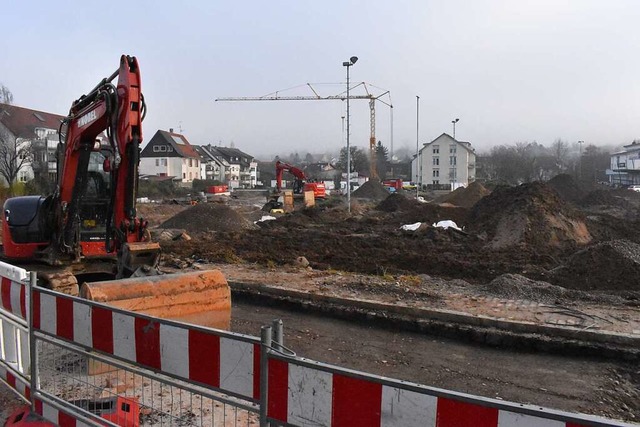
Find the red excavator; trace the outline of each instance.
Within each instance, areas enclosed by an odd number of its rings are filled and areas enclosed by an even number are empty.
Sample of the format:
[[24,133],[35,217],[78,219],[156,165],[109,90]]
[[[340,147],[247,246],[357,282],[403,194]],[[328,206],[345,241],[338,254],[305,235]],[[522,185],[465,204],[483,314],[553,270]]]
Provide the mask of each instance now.
[[306,191],[313,191],[315,199],[322,199],[326,198],[326,191],[324,183],[307,181],[307,178],[302,170],[287,163],[276,161],[276,190],[279,194],[282,189],[282,183],[283,173],[286,171],[292,174],[295,178],[293,185],[293,194],[302,194]]
[[[191,273],[160,275],[157,269],[161,246],[150,241],[148,222],[137,216],[136,207],[140,146],[143,140],[142,125],[146,110],[142,93],[139,66],[136,57],[122,55],[118,70],[72,104],[69,114],[60,125],[60,140],[57,151],[58,180],[55,192],[47,197],[29,196],[10,198],[4,204],[3,229],[3,256],[13,263],[36,262],[26,268],[38,271],[40,285],[65,292],[158,316],[189,320],[208,310],[230,312],[230,290],[220,271],[210,271],[200,275]],[[100,142],[103,135],[107,143]]]

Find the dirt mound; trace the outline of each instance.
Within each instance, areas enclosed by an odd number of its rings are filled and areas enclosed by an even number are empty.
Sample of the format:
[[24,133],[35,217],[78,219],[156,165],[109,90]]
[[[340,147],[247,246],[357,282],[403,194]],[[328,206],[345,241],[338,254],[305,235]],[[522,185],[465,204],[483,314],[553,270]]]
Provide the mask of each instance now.
[[489,195],[481,199],[473,208],[470,215],[470,229],[478,234],[486,234],[489,247],[496,249],[525,245],[529,245],[536,249],[572,247],[588,243],[592,240],[582,215],[569,206],[558,197],[557,193],[544,183],[536,182],[513,187],[498,187]]
[[202,203],[189,208],[177,214],[160,225],[160,228],[180,229],[184,229],[190,232],[219,231],[238,231],[256,228],[253,223],[246,219],[239,213],[233,209],[225,205],[216,203]]
[[376,209],[381,211],[388,212],[394,212],[399,210],[404,211],[411,209],[415,207],[417,203],[414,198],[411,200],[404,195],[400,193],[392,193],[380,203],[376,207]]
[[461,187],[448,194],[436,199],[437,202],[442,203],[449,203],[456,206],[470,208],[474,205],[481,199],[491,193],[481,183],[474,181],[466,187]]
[[535,281],[518,274],[503,274],[484,286],[483,290],[495,296],[502,298],[520,300],[529,300],[539,302],[553,302],[558,299],[562,298],[570,292],[565,288],[541,281]]
[[585,197],[586,193],[582,187],[573,179],[573,177],[567,174],[560,174],[548,181],[548,185],[558,193],[563,200],[574,203],[578,203]]
[[149,227],[155,227],[163,222],[188,208],[187,206],[171,204],[141,203],[137,203],[137,214],[149,222]]
[[619,290],[640,291],[640,245],[626,240],[613,240],[606,242],[602,242],[575,253],[571,256],[565,265],[552,271],[552,283],[568,288],[586,290]]
[[375,200],[383,200],[387,198],[390,194],[388,190],[384,187],[380,181],[375,179],[371,179],[366,182],[351,194],[352,198],[366,199]]

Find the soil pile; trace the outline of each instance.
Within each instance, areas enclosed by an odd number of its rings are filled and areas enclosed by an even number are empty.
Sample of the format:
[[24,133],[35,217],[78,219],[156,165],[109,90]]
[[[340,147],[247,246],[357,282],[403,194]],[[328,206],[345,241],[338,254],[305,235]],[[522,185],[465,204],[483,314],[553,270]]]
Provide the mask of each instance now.
[[571,256],[565,265],[552,271],[552,281],[556,284],[568,288],[586,290],[617,290],[640,291],[640,245],[626,240],[613,240],[606,242],[599,243],[588,248],[577,252]]
[[415,207],[417,203],[414,199],[410,200],[407,197],[400,193],[393,193],[376,206],[376,209],[385,212],[394,212],[399,210],[404,211],[411,209]]
[[474,181],[466,187],[461,187],[448,194],[437,199],[436,201],[440,203],[449,203],[456,206],[470,208],[474,205],[481,199],[491,193],[482,184],[477,181]]
[[188,206],[169,204],[143,203],[137,203],[137,214],[149,222],[150,227],[155,227],[162,223],[165,220],[189,208]]
[[179,229],[184,229],[190,232],[221,231],[238,231],[256,228],[253,223],[246,219],[239,213],[228,206],[216,203],[202,203],[189,208],[177,214],[160,225],[160,228]]
[[380,201],[386,199],[390,195],[389,191],[385,188],[379,180],[371,179],[366,182],[351,194],[352,198],[365,199]]
[[492,295],[502,298],[517,300],[527,300],[539,302],[553,302],[566,296],[569,292],[565,288],[541,281],[535,281],[518,274],[503,274],[484,286],[483,289]]
[[551,179],[548,183],[549,186],[554,189],[563,200],[573,203],[578,203],[585,197],[586,193],[578,183],[568,174],[560,174]]
[[472,208],[469,227],[479,235],[486,234],[489,247],[496,249],[525,245],[529,245],[537,249],[573,247],[589,243],[592,239],[582,215],[562,201],[551,187],[539,182],[535,182],[513,187],[498,187],[489,195],[483,198]]

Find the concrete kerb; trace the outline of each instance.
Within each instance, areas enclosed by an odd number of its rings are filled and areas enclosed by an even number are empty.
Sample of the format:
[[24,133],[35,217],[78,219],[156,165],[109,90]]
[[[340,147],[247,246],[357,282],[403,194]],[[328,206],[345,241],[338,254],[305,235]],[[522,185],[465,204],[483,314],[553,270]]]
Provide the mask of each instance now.
[[[529,322],[501,320],[485,316],[468,314],[449,310],[420,308],[359,299],[351,299],[293,290],[262,284],[252,284],[229,281],[233,296],[247,297],[260,296],[261,300],[265,298],[274,302],[300,306],[307,310],[326,313],[332,313],[339,317],[359,312],[369,318],[377,318],[391,324],[397,323],[412,324],[418,329],[436,333],[441,332],[459,332],[462,338],[494,345],[506,344],[511,345],[518,342],[526,343],[526,347],[533,347],[544,351],[579,350],[591,348],[592,355],[607,357],[618,357],[623,356],[627,359],[640,359],[640,337],[622,333],[585,330],[556,326],[536,324]],[[551,346],[549,340],[562,341]],[[480,331],[472,331],[468,329],[480,329]]]

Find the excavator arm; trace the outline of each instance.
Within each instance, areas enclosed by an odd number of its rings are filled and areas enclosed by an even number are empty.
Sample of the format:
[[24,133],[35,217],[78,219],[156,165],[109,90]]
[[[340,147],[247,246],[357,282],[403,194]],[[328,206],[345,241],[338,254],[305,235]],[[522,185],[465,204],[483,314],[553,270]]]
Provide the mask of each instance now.
[[[108,213],[105,253],[110,253],[120,248],[123,243],[141,241],[146,224],[136,218],[135,203],[138,177],[139,147],[142,140],[142,121],[144,113],[144,104],[141,92],[139,67],[136,58],[123,55],[118,70],[109,77],[104,79],[89,93],[74,102],[65,121],[67,131],[59,177],[59,185],[54,197],[54,205],[59,209],[56,229],[61,231],[57,237],[61,252],[68,253],[78,251],[79,207],[87,187],[88,168],[91,152],[101,148],[98,137],[105,132],[111,149],[111,156],[105,162],[105,171],[109,172],[111,195]],[[117,87],[112,83],[117,76]]]
[[305,174],[302,170],[287,163],[276,161],[276,188],[279,193],[282,189],[282,179],[284,171],[287,171],[293,175],[296,179],[294,186],[294,193],[301,193],[303,189],[306,178]]

